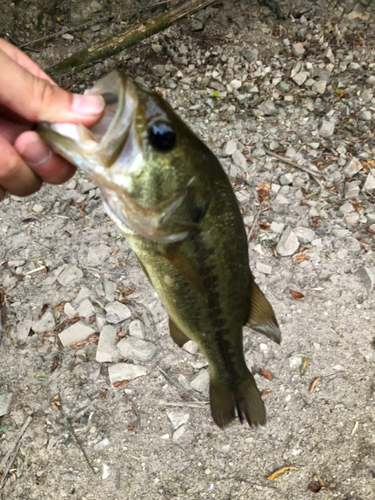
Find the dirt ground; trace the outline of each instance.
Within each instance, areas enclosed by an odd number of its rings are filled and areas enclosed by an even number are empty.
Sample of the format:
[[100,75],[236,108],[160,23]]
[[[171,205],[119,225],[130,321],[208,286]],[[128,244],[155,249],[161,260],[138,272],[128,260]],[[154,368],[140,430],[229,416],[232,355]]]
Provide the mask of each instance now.
[[[124,238],[105,213],[98,189],[80,172],[64,186],[44,186],[39,193],[25,199],[9,196],[0,206],[0,278],[3,320],[0,342],[0,496],[1,500],[91,499],[122,500],[127,499],[308,500],[314,498],[356,500],[375,499],[375,450],[374,376],[375,358],[374,273],[375,195],[374,160],[375,98],[375,25],[374,8],[354,4],[345,10],[335,1],[324,19],[316,19],[308,7],[282,22],[267,8],[250,1],[229,5],[218,4],[142,43],[139,47],[78,74],[67,75],[59,82],[78,92],[116,65],[161,93],[220,158],[233,183],[249,233],[249,257],[254,276],[273,306],[283,334],[280,347],[245,327],[244,346],[249,367],[253,369],[267,409],[267,426],[253,430],[236,422],[223,431],[216,427],[210,416],[207,384],[193,384],[197,373],[205,381],[207,365],[201,353],[178,348],[169,337],[166,314]],[[53,13],[40,15],[40,3],[6,3],[0,33],[8,32],[19,45],[59,29],[85,21],[69,3],[62,3],[59,27]],[[119,350],[111,362],[98,362],[98,338],[109,325],[118,339],[139,336],[157,352],[147,362],[129,358],[125,363],[140,376],[114,388],[108,373],[121,358]],[[32,47],[28,54],[43,67],[122,26],[119,16],[113,20]],[[72,346],[63,346],[60,334],[75,325],[80,316],[78,336],[86,326],[87,334]],[[87,6],[100,18],[119,4],[93,1]],[[108,311],[118,299],[131,310],[116,323]],[[275,479],[266,479],[284,465],[292,468]],[[260,375],[260,369],[270,370],[273,380]]]

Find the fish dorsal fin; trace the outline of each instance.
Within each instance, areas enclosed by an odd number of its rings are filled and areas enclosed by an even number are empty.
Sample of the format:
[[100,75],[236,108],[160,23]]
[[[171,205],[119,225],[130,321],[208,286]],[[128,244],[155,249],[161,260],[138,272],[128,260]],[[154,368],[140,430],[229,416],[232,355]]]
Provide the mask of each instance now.
[[202,280],[193,264],[187,257],[177,250],[172,250],[162,254],[161,255],[169,261],[184,277],[187,281],[203,298],[207,302],[207,297],[205,289]]
[[274,313],[272,307],[259,288],[252,276],[251,285],[251,297],[250,314],[247,320],[246,324],[256,331],[265,335],[273,340],[277,343],[280,343],[281,339],[281,333]]
[[169,316],[169,323],[170,335],[175,343],[180,347],[181,347],[187,342],[190,340],[173,321]]

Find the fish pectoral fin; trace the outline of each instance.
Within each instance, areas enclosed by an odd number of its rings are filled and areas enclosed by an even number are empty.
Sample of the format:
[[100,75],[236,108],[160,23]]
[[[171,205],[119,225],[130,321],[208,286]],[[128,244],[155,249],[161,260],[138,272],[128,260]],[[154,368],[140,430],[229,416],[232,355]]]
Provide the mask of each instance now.
[[176,325],[170,317],[169,318],[169,323],[170,335],[175,343],[181,348],[184,344],[190,340],[185,333],[183,333],[181,329]]
[[189,284],[201,295],[206,302],[208,301],[206,292],[201,278],[198,273],[193,264],[187,257],[177,250],[161,254],[164,258],[168,260],[184,277]]
[[270,304],[263,294],[258,286],[252,277],[251,292],[251,297],[250,314],[246,322],[246,324],[256,331],[265,335],[279,344],[281,340],[281,333],[273,310]]
[[239,419],[242,424],[245,418],[250,426],[255,426],[264,425],[266,421],[266,415],[264,405],[254,379],[250,372],[248,372],[246,378],[233,387],[229,387],[214,378],[210,378],[210,399],[211,411],[213,419],[218,426],[222,428],[229,424],[235,417],[235,409],[236,407]]

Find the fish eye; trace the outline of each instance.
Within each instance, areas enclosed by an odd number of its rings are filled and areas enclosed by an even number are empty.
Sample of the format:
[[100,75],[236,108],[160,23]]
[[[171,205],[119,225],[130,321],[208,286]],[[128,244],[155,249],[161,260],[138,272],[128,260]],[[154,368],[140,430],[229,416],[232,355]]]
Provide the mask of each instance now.
[[171,150],[174,146],[176,141],[176,134],[172,127],[168,124],[163,122],[156,122],[150,126],[148,133],[149,133],[149,140],[151,145],[155,148],[161,151],[167,151]]

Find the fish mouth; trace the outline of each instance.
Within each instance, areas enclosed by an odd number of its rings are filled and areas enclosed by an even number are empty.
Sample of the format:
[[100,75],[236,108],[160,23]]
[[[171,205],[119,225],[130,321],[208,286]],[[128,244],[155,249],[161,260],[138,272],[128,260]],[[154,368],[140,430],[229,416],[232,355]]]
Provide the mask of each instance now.
[[109,173],[110,167],[116,165],[117,174],[121,173],[121,179],[131,174],[135,151],[129,157],[129,150],[125,156],[121,154],[128,139],[132,126],[138,103],[136,87],[130,78],[116,70],[99,80],[92,88],[85,91],[84,95],[95,95],[102,96],[105,102],[104,114],[98,123],[89,128],[80,124],[62,123],[53,124],[48,122],[43,122],[38,125],[37,131],[45,142],[51,146],[57,153],[79,168],[86,172],[97,184],[112,189],[116,182],[116,172]]

